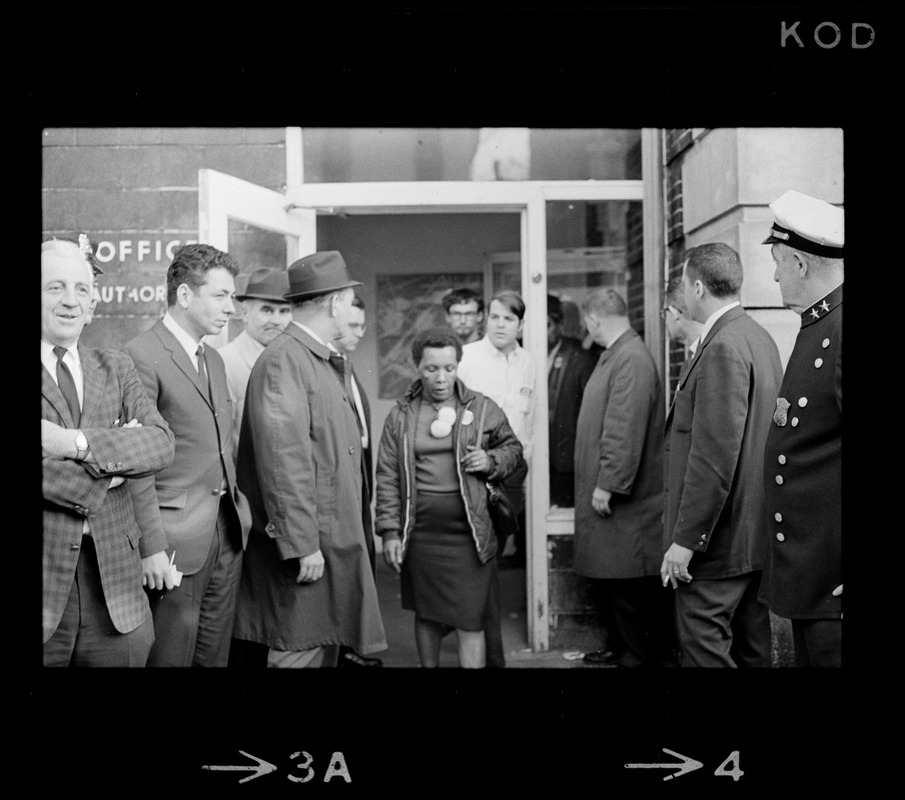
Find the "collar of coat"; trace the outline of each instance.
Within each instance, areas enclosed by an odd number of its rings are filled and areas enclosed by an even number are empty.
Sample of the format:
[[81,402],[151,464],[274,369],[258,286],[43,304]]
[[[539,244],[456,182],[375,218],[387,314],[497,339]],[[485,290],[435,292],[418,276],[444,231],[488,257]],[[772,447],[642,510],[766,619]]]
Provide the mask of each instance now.
[[801,315],[801,326],[802,328],[813,323],[822,318],[831,311],[842,304],[843,294],[843,285],[841,284],[803,312]]

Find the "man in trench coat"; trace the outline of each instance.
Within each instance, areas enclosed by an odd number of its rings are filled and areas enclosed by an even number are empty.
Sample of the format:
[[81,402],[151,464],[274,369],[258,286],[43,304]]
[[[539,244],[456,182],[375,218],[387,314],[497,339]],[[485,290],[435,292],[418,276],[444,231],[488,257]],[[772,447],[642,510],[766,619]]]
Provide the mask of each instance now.
[[240,583],[234,638],[267,646],[267,666],[289,668],[336,666],[339,647],[345,645],[364,655],[387,648],[362,522],[362,442],[352,398],[347,362],[327,345],[346,333],[352,308],[353,288],[361,283],[350,279],[343,258],[337,251],[314,253],[293,263],[288,270],[293,321],[265,349],[256,362],[249,379],[238,454],[238,484],[250,499],[253,521]]
[[575,451],[575,516],[574,571],[595,581],[611,619],[609,642],[611,649],[586,654],[585,661],[597,664],[616,664],[623,667],[654,666],[665,655],[667,622],[664,595],[657,578],[662,552],[663,469],[662,454],[664,412],[660,381],[653,358],[640,336],[630,326],[625,300],[611,288],[593,293],[583,305],[586,325],[595,342],[606,348],[586,385],[578,418]]

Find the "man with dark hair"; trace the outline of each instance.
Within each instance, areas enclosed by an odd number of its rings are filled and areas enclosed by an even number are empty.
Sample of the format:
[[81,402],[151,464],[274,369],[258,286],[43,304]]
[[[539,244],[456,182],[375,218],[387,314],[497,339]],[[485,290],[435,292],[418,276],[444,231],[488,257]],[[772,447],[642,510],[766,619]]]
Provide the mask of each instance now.
[[481,336],[481,327],[484,316],[484,302],[482,296],[476,291],[466,288],[460,288],[448,292],[443,298],[442,302],[446,316],[446,323],[457,333],[464,344],[479,340]]
[[667,490],[665,519],[667,548],[660,569],[662,583],[675,589],[677,632],[682,666],[748,667],[771,666],[771,634],[768,610],[757,599],[766,552],[766,529],[763,483],[763,450],[782,374],[778,350],[771,336],[748,316],[738,301],[744,274],[737,252],[723,243],[704,244],[688,250],[682,271],[687,314],[704,325],[692,363],[679,385],[666,419]]
[[549,424],[549,481],[551,505],[567,508],[574,506],[574,460],[576,429],[579,411],[585,386],[596,363],[597,355],[583,349],[579,340],[563,335],[563,305],[559,298],[548,294],[547,301],[548,388]]
[[288,267],[292,321],[257,359],[250,376],[240,438],[238,461],[239,484],[249,497],[254,521],[244,562],[237,609],[235,637],[267,648],[266,665],[276,668],[336,667],[339,648],[345,646],[365,655],[387,648],[363,526],[362,434],[353,400],[347,362],[330,345],[348,332],[355,286],[362,285],[350,278],[343,256],[335,250],[306,255]]
[[575,450],[575,517],[574,570],[593,581],[601,596],[604,613],[610,618],[608,648],[585,654],[586,663],[634,667],[656,667],[668,653],[668,607],[656,582],[662,551],[663,472],[662,457],[664,415],[661,386],[655,362],[643,340],[631,327],[626,300],[613,289],[601,289],[588,296],[582,307],[588,332],[604,350],[585,388],[578,420]]
[[203,337],[221,332],[234,311],[233,302],[238,265],[230,255],[207,244],[191,244],[178,249],[167,272],[168,309],[162,320],[126,344],[146,390],[177,437],[173,465],[136,486],[136,513],[144,536],[163,536],[169,544],[171,559],[183,576],[180,584],[171,590],[152,594],[151,605],[157,638],[148,661],[148,666],[227,666],[242,554],[251,522],[247,501],[237,487],[233,450],[233,414],[224,365],[216,349],[202,344]]
[[141,585],[171,584],[163,537],[140,539],[146,558],[140,558],[136,545],[142,535],[135,517],[128,479],[149,475],[168,466],[173,457],[174,436],[145,392],[130,358],[118,351],[86,348],[78,342],[95,304],[90,246],[83,234],[80,245],[68,240],[52,240],[41,244],[42,312],[41,337],[42,381],[43,562],[43,662],[46,667],[85,666],[144,667],[155,635],[147,598]]
[[769,243],[784,304],[801,316],[801,324],[776,402],[764,457],[764,482],[770,534],[767,560],[760,596],[775,614],[791,619],[796,667],[840,667],[842,659],[842,533],[841,529],[842,415],[842,307],[844,272],[844,211],[828,203],[790,189],[770,205],[776,220],[764,244]]

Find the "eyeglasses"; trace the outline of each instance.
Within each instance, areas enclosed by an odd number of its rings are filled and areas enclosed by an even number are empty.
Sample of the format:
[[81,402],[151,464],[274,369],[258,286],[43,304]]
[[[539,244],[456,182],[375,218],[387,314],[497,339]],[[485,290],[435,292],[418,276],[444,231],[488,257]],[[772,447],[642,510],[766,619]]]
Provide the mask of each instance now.
[[454,319],[473,319],[477,316],[477,312],[449,312],[449,316]]

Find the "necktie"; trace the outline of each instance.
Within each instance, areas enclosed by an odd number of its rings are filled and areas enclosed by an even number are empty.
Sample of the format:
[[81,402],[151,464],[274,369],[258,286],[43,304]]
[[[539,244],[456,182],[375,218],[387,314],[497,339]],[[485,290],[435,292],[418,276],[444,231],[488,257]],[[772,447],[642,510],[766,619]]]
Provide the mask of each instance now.
[[67,351],[65,347],[53,347],[53,351],[57,358],[57,364],[56,371],[58,384],[65,398],[71,414],[75,427],[78,427],[80,423],[80,408],[77,390],[75,384],[73,377],[67,365],[63,362],[63,358]]
[[208,378],[206,372],[204,356],[204,350],[203,346],[199,344],[196,353],[198,374],[203,384],[207,387],[208,385]]

